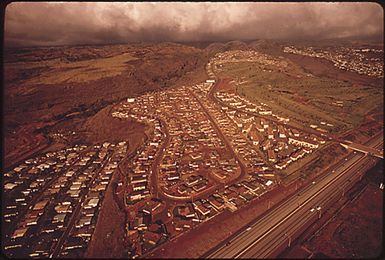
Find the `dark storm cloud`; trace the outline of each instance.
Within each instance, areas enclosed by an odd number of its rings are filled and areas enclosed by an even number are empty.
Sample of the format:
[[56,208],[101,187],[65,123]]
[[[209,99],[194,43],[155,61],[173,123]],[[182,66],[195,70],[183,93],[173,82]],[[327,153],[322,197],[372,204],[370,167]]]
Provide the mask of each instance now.
[[96,44],[141,41],[193,41],[265,39],[317,39],[349,37],[382,39],[383,31],[383,12],[381,6],[374,3],[187,3],[82,3],[13,3],[7,6],[5,20],[5,42],[7,46],[79,44]]

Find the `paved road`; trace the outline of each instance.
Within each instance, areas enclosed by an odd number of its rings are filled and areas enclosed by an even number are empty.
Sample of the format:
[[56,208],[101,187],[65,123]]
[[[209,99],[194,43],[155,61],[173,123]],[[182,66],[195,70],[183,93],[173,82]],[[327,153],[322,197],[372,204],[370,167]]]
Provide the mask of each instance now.
[[[79,161],[81,157],[80,156],[74,160],[75,161],[71,163],[71,165],[65,167],[57,173],[56,174],[53,178],[45,183],[43,187],[41,187],[37,193],[33,195],[31,199],[27,204],[25,208],[26,209],[21,210],[19,215],[15,218],[9,226],[4,227],[3,233],[7,234],[6,237],[10,237],[14,231],[15,231],[16,227],[25,216],[33,207],[36,203],[40,201],[43,196],[45,191],[55,182],[62,176],[63,176],[63,173],[67,171]],[[87,152],[92,148],[89,147],[80,152],[83,154]],[[31,183],[37,179],[37,177],[35,177]]]
[[359,144],[346,141],[342,145],[353,150],[360,151],[358,152],[368,153],[372,155],[382,159],[384,158],[383,152],[382,150],[374,149],[376,148],[366,146]]
[[[252,225],[224,243],[205,254],[203,257],[208,258],[264,258],[277,256],[278,253],[287,246],[309,225],[321,216],[323,210],[336,200],[355,182],[359,179],[376,159],[357,152],[351,153],[339,162],[327,173],[317,178],[314,182],[298,192],[283,203],[278,205],[262,217],[256,220]],[[376,148],[383,145],[383,138],[381,133],[366,143],[368,146]]]
[[[66,241],[69,235],[75,224],[75,223],[78,219],[81,209],[90,189],[91,186],[96,178],[112,158],[114,151],[109,157],[105,159],[102,165],[98,170],[92,177],[88,184],[84,189],[86,192],[80,197],[74,210],[73,211],[72,215],[71,215],[65,230],[62,235],[59,239],[50,256],[50,257],[57,258],[59,257],[61,252],[62,252],[64,242]],[[90,163],[89,163],[84,167],[88,167],[91,163],[92,162],[90,159]]]
[[207,109],[203,104],[199,98],[192,92],[194,91],[190,91],[202,108],[203,110],[206,114],[208,118],[211,122],[216,132],[219,136],[221,140],[223,140],[228,150],[231,154],[233,158],[235,158],[237,162],[240,167],[241,172],[239,177],[238,177],[234,180],[231,182],[233,183],[240,179],[245,175],[246,169],[245,165],[238,155],[234,150],[229,141],[223,133],[220,128]]

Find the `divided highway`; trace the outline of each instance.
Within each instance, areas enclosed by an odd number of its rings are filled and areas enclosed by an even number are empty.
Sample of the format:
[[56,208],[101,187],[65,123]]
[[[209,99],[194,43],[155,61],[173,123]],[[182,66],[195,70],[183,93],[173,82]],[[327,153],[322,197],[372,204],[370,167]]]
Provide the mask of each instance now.
[[[262,217],[258,219],[250,226],[235,236],[219,246],[211,250],[202,257],[206,258],[262,258],[273,257],[279,254],[286,246],[290,246],[291,241],[303,232],[305,228],[322,215],[322,211],[339,198],[345,191],[347,184],[352,184],[363,174],[374,160],[372,157],[357,152],[351,153],[339,162],[326,174],[319,177],[311,184],[291,197],[283,203],[274,208]],[[367,146],[376,147],[383,145],[383,137],[381,133],[366,143]]]

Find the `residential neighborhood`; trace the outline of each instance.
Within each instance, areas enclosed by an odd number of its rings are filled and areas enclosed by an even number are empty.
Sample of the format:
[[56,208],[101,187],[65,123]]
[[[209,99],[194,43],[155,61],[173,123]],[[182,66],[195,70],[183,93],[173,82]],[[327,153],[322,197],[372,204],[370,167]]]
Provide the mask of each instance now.
[[179,1],[175,2],[114,2],[54,2],[2,1],[4,17],[3,77],[2,208],[1,239],[3,258],[18,259],[322,259],[378,258],[383,252],[383,183],[384,78],[383,7],[374,2],[208,2]]
[[[148,93],[134,97],[129,97],[112,107],[110,116],[122,120],[134,120],[150,127],[145,142],[128,156],[127,151],[128,144],[124,141],[114,144],[108,142],[90,147],[83,145],[49,153],[26,161],[5,174],[5,190],[9,192],[6,202],[5,220],[9,225],[11,233],[5,249],[9,255],[24,255],[28,257],[80,257],[85,253],[93,234],[105,193],[110,184],[111,176],[119,170],[121,178],[117,184],[116,194],[123,194],[123,206],[127,216],[125,224],[125,236],[130,246],[127,250],[127,257],[136,258],[150,253],[160,245],[192,229],[226,211],[234,212],[271,191],[281,183],[281,177],[291,172],[286,170],[302,159],[308,157],[327,142],[320,127],[327,128],[328,122],[308,126],[306,131],[290,125],[290,118],[281,116],[266,104],[253,102],[231,90],[215,89],[217,82],[216,73],[222,65],[234,62],[259,62],[267,65],[276,64],[284,67],[288,64],[278,58],[273,60],[255,51],[228,51],[214,56],[205,67],[210,78],[198,84]],[[29,247],[22,246],[30,239],[34,241]],[[64,134],[59,134],[54,138],[63,138]]]
[[284,52],[307,56],[311,57],[322,58],[332,62],[334,66],[342,70],[352,71],[361,74],[373,77],[384,78],[383,63],[383,50],[379,49],[371,48],[360,48],[338,47],[329,48],[325,50],[318,49],[313,47],[298,48],[293,46],[286,46],[283,50]]
[[55,256],[77,257],[84,253],[91,238],[98,216],[99,211],[113,172],[116,168],[119,161],[126,155],[126,142],[115,144],[107,143],[89,147],[83,145],[65,149],[55,152],[50,152],[38,157],[26,160],[25,162],[4,175],[5,189],[9,192],[5,202],[4,217],[11,235],[6,243],[5,250],[10,256],[15,255],[36,258]]

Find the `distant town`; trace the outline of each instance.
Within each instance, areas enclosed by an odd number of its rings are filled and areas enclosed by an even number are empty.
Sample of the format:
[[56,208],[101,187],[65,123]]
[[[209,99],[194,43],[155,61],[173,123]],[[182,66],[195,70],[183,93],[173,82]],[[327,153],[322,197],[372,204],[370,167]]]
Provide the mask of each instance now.
[[[284,52],[302,55],[311,57],[322,58],[332,62],[334,66],[342,70],[352,71],[361,74],[374,77],[382,78],[384,77],[383,64],[383,60],[380,56],[383,56],[383,50],[379,49],[369,48],[358,48],[336,47],[326,49],[322,50],[312,47],[299,48],[292,46],[284,47]],[[372,53],[378,53],[380,57],[370,55]]]

